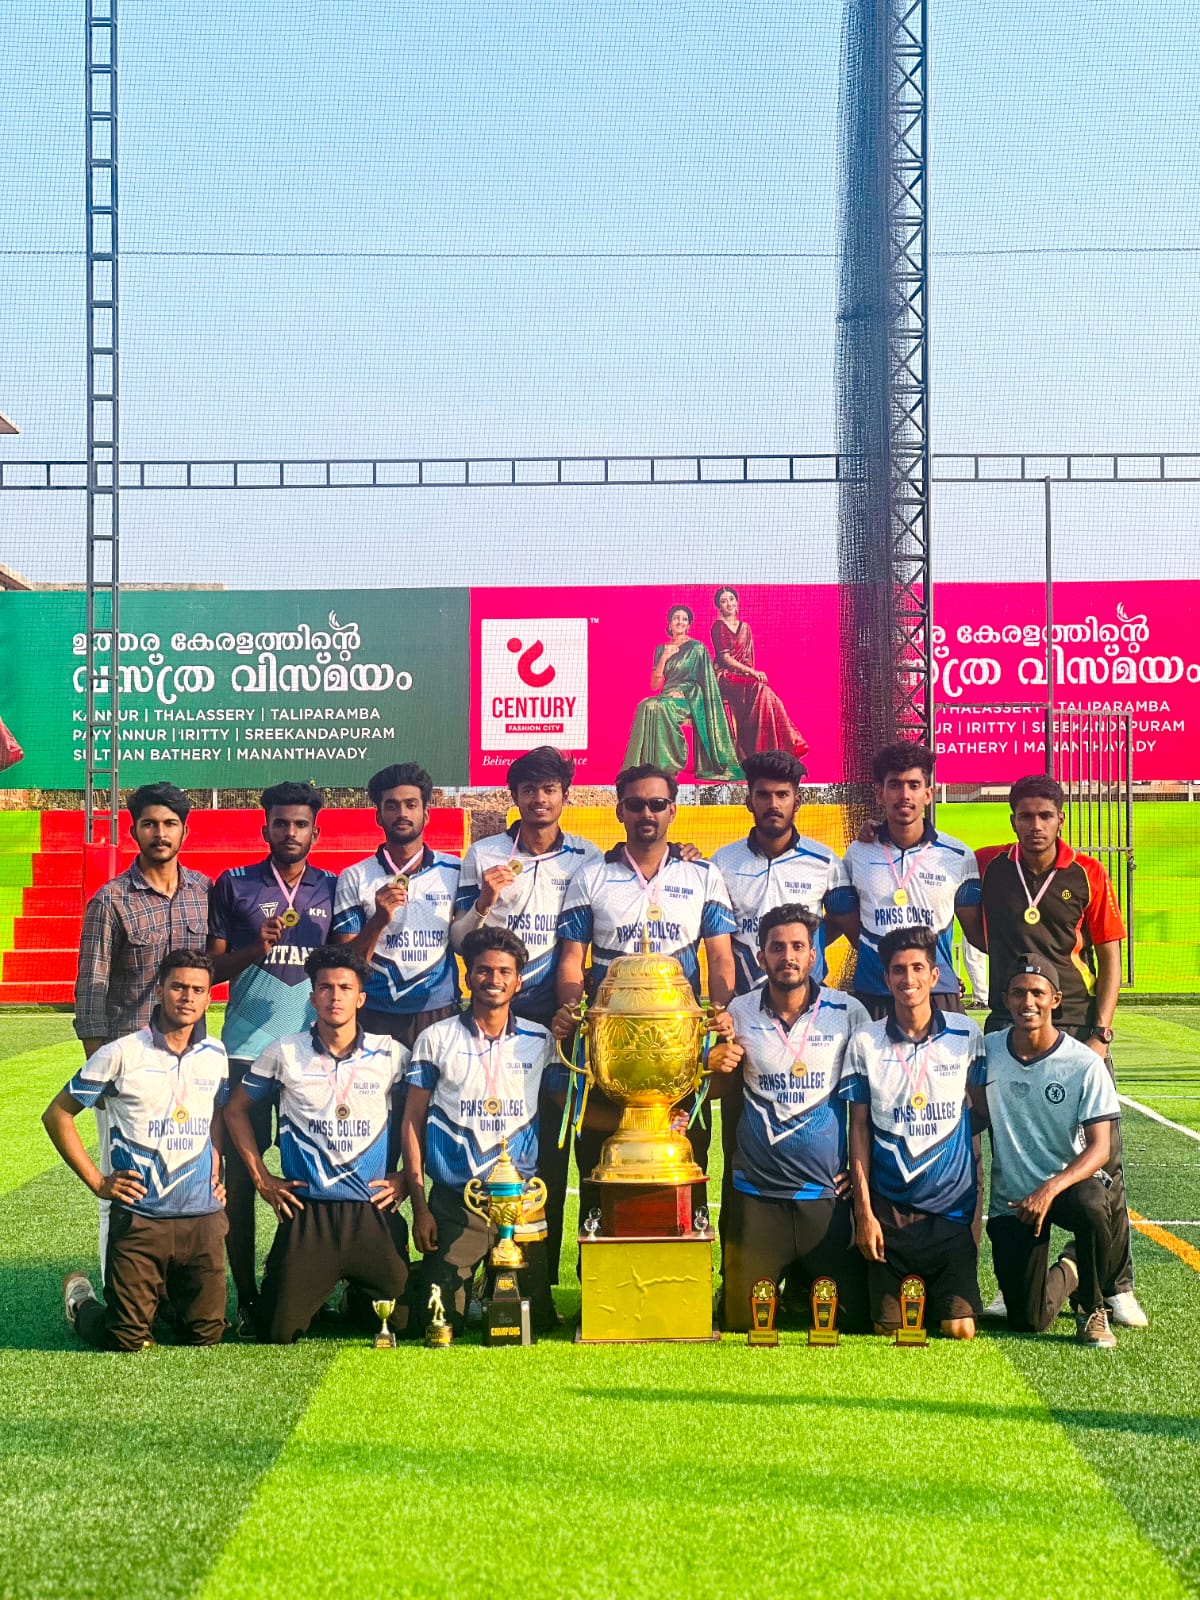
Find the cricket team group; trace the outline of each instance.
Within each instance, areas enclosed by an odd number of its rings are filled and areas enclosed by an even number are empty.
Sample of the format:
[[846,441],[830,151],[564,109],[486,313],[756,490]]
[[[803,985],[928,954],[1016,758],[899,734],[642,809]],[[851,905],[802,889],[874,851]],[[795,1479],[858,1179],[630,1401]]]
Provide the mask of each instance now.
[[[1009,793],[1014,840],[976,853],[931,823],[934,752],[909,741],[878,751],[873,770],[879,815],[841,855],[796,830],[804,772],[793,754],[767,749],[744,761],[749,833],[706,857],[672,836],[678,781],[656,765],[631,766],[615,779],[621,842],[607,852],[560,827],[575,765],[549,745],[519,756],[507,773],[517,821],[456,857],[426,843],[432,780],[418,764],[389,765],[367,784],[382,840],[374,854],[335,875],[313,866],[323,795],[307,783],[283,782],[263,792],[265,859],[209,878],[185,866],[189,800],[170,783],[143,786],[128,801],[137,858],[88,902],[80,946],[75,1023],[85,1060],[42,1117],[59,1155],[100,1201],[100,1298],[89,1273],[71,1272],[62,1289],[67,1320],[87,1344],[136,1351],[161,1339],[208,1346],[227,1336],[287,1344],[324,1319],[379,1325],[371,1301],[396,1300],[395,1328],[419,1335],[437,1288],[456,1328],[479,1310],[472,1291],[492,1238],[462,1192],[507,1150],[522,1176],[543,1178],[548,1198],[517,1227],[535,1325],[553,1327],[566,1195],[574,1180],[583,1217],[595,1198],[590,1176],[620,1111],[593,1087],[581,1125],[567,1129],[563,1110],[581,1006],[617,956],[647,948],[676,958],[700,998],[702,948],[717,1041],[709,1060],[723,1146],[720,1326],[747,1329],[752,1285],[769,1276],[798,1309],[816,1277],[835,1279],[842,1332],[887,1332],[899,1326],[901,1280],[924,1279],[930,1329],[971,1339],[981,1316],[1006,1317],[1010,1329],[1044,1333],[1068,1310],[1081,1346],[1112,1347],[1114,1327],[1147,1325],[1134,1291],[1116,1090],[1110,1054],[1125,932],[1109,877],[1062,837],[1064,792],[1051,777],[1023,777]],[[954,924],[991,962],[983,1029],[967,1014],[952,959]],[[1000,1294],[984,1311],[978,1281],[984,1135],[991,1141],[986,1223]],[[277,1218],[261,1281],[256,1270],[256,1195]],[[856,957],[849,991],[824,982],[845,939]],[[205,1028],[211,989],[230,984],[220,1041]],[[702,1117],[689,1130],[696,1157],[707,1169],[710,1134]],[[99,1163],[92,1159],[76,1119],[96,1113]],[[227,1323],[226,1258],[237,1302]]]

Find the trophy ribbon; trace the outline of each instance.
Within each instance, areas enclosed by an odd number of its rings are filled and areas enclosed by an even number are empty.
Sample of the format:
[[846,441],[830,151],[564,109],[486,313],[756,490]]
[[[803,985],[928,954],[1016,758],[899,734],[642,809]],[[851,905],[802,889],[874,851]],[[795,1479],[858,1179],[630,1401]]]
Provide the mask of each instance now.
[[647,878],[629,854],[627,847],[623,852],[627,863],[642,888],[645,902],[643,914],[643,925],[662,921],[663,912],[660,904],[653,900],[654,888],[670,858],[669,851],[664,857],[653,877]]
[[[907,886],[916,870],[920,857],[931,848],[932,841],[927,841],[915,852],[912,861],[902,877],[897,871],[895,862],[886,846],[883,847],[885,857],[896,885],[892,898],[895,905],[904,906],[908,904],[910,897]],[[897,859],[902,860],[905,853],[902,849]]]
[[912,1057],[914,1066],[920,1054],[924,1050],[923,1065],[918,1073],[914,1074],[899,1047],[893,1044],[892,1052],[895,1059],[900,1066],[908,1083],[910,1093],[909,1104],[917,1111],[922,1110],[928,1101],[923,1089],[929,1072],[929,1058],[928,1047],[932,1041],[933,1037],[932,1030],[925,1040],[913,1041]]
[[582,1024],[587,999],[580,999],[580,1025],[576,1031],[572,1057],[568,1057],[563,1051],[561,1041],[556,1040],[556,1049],[559,1059],[569,1072],[568,1090],[559,1135],[558,1148],[564,1148],[569,1130],[578,1133],[583,1123],[592,1076],[586,1061],[586,1034]]
[[300,921],[300,915],[295,909],[295,902],[303,882],[303,870],[295,885],[290,891],[276,867],[273,858],[271,863],[271,869],[281,893],[286,901],[286,909],[281,918],[282,923],[285,928],[292,928],[298,925]]
[[1017,872],[1028,906],[1022,918],[1027,924],[1035,924],[1041,921],[1039,906],[1057,872],[1057,868],[1052,869],[1035,897],[1031,896],[1030,891],[1021,863],[1019,849],[1016,849],[1013,857]]
[[823,1004],[823,993],[817,985],[817,1000],[810,1008],[802,1039],[797,1047],[792,1045],[789,1035],[778,1018],[771,1014],[772,1025],[792,1060],[792,1075],[802,1077],[805,1064],[805,1054],[809,1037]]
[[712,1046],[719,1036],[711,1028],[705,1033],[702,1047],[701,1078],[694,1095],[694,1105],[686,1126],[688,1131],[701,1118],[701,1127],[707,1127],[707,1120],[703,1118],[703,1107],[709,1092],[711,1075],[708,1064]]

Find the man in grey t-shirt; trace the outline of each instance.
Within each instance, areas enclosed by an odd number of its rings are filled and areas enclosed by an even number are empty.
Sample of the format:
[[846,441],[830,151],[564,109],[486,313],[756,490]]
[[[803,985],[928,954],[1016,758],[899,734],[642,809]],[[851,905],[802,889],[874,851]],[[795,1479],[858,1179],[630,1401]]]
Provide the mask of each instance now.
[[[995,1269],[1012,1330],[1042,1332],[1050,1328],[1068,1297],[1076,1308],[1077,1342],[1089,1347],[1111,1347],[1116,1342],[1108,1324],[1103,1291],[1121,1245],[1122,1231],[1110,1200],[1110,1182],[1102,1170],[1109,1154],[1112,1128],[1119,1120],[1119,1104],[1112,1081],[1097,1053],[1056,1028],[1051,1018],[1062,997],[1056,968],[1041,956],[1029,956],[1020,962],[1006,983],[1005,998],[1014,1023],[1008,1031],[987,1035],[985,1084],[972,1092],[973,1107],[991,1129],[992,1161],[988,1230]],[[1076,1250],[1049,1264],[1051,1223],[1073,1234]]]

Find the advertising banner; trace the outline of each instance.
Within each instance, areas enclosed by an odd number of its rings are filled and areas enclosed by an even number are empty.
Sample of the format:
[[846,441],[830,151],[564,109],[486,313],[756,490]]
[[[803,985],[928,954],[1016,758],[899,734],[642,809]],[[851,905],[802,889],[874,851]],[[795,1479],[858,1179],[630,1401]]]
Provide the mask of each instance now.
[[[397,760],[418,760],[443,784],[463,785],[467,780],[468,594],[464,589],[317,592],[183,591],[133,592],[122,597],[118,654],[121,787],[165,779],[186,787],[258,787],[294,777],[328,785],[359,786],[377,768]],[[77,592],[0,592],[0,715],[24,749],[24,759],[0,774],[0,787],[83,788],[86,683],[83,595]],[[108,734],[110,679],[107,638],[95,674],[96,703]],[[107,759],[107,739],[97,749]]]

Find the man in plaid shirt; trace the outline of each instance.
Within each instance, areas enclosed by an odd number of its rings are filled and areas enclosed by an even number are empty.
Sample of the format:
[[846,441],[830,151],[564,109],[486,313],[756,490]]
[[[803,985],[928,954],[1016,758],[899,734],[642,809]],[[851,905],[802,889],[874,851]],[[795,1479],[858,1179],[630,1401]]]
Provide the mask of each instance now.
[[[106,1043],[148,1027],[154,1005],[158,968],[172,948],[203,949],[207,933],[210,878],[181,866],[177,858],[186,834],[190,803],[181,789],[164,782],[139,787],[128,800],[132,834],[140,852],[129,868],[99,889],[85,909],[75,992],[75,1030],[89,1059]],[[98,1103],[96,1110],[102,1173],[109,1170],[105,1115]],[[102,1265],[106,1255],[108,1201],[100,1201],[100,1255]]]

